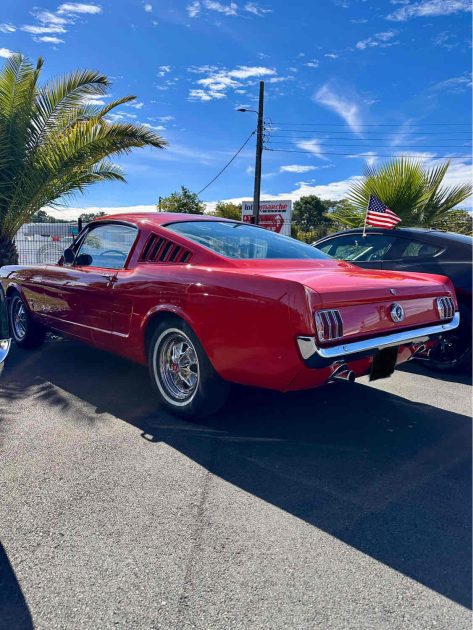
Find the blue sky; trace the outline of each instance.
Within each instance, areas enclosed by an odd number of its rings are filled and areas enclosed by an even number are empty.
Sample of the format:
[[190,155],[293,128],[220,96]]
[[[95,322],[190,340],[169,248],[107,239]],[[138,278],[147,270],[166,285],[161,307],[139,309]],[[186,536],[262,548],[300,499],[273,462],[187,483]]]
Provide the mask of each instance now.
[[[469,0],[315,0],[239,2],[208,0],[104,0],[88,3],[61,3],[48,0],[3,0],[0,28],[0,56],[6,58],[12,51],[45,58],[44,79],[79,68],[95,68],[107,74],[112,82],[109,98],[135,93],[136,103],[118,110],[119,119],[144,123],[157,129],[171,143],[167,151],[139,150],[119,160],[127,174],[128,184],[100,184],[71,201],[67,217],[78,213],[77,208],[148,207],[183,184],[196,192],[205,186],[231,157],[255,127],[255,114],[235,112],[240,105],[255,109],[259,79],[266,82],[267,147],[283,151],[265,151],[263,161],[263,196],[297,199],[302,194],[316,193],[325,198],[342,198],[352,177],[360,176],[367,161],[376,164],[386,155],[420,155],[428,162],[440,155],[469,155],[471,110],[471,17]],[[204,200],[252,198],[254,138],[223,175],[201,195]],[[453,160],[448,182],[455,183],[471,180],[471,159],[465,158]]]

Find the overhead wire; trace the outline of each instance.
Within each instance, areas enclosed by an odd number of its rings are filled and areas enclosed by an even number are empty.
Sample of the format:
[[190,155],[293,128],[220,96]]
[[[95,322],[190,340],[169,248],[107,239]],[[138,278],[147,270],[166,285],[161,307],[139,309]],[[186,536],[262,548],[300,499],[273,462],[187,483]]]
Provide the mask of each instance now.
[[256,130],[253,130],[245,141],[232,157],[207,185],[197,192],[197,195],[199,195],[218,179],[223,172],[228,168],[249,142],[251,138],[256,132]]

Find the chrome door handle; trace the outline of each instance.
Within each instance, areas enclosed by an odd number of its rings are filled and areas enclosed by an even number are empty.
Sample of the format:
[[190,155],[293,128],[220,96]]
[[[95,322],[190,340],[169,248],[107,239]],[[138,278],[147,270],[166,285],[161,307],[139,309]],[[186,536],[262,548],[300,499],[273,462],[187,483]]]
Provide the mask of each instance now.
[[105,274],[100,274],[110,282],[112,282],[116,281],[116,277],[115,275]]

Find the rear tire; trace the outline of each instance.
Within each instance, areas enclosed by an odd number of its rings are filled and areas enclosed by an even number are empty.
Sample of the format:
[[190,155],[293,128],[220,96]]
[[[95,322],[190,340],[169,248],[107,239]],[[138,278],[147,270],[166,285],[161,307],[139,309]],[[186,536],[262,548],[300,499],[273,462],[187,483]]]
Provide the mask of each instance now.
[[423,362],[425,367],[433,371],[452,373],[471,370],[472,364],[472,334],[471,330],[472,318],[472,313],[470,308],[460,305],[460,324],[457,329],[443,336],[438,345],[433,350],[432,356],[429,361]]
[[148,362],[151,381],[154,389],[162,404],[174,414],[188,419],[204,417],[215,413],[222,408],[228,397],[229,385],[216,373],[196,335],[186,323],[177,318],[169,318],[158,325],[152,336],[148,351]]
[[18,346],[27,349],[33,349],[38,347],[43,343],[46,332],[44,328],[34,321],[24,300],[16,291],[9,299],[9,318],[11,334],[13,339]]

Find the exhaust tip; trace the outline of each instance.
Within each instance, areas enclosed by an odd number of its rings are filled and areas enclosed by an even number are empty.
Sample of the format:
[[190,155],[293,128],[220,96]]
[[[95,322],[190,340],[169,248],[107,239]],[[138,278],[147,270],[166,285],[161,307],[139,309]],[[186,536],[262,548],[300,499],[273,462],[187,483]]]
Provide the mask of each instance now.
[[344,382],[353,383],[355,380],[355,375],[354,371],[349,369],[346,365],[342,365],[335,369],[335,370],[329,378],[329,382]]

